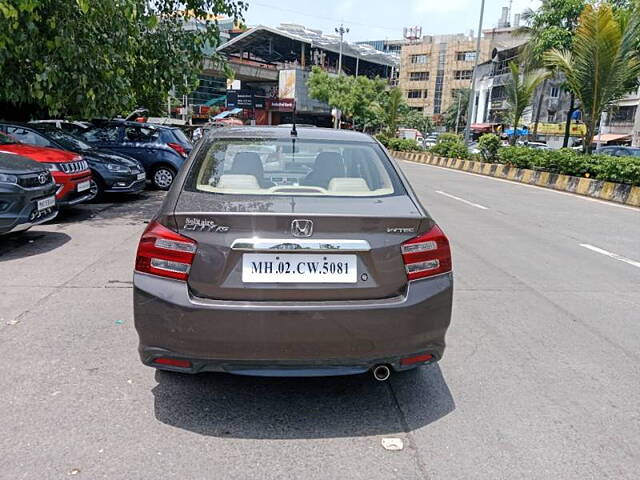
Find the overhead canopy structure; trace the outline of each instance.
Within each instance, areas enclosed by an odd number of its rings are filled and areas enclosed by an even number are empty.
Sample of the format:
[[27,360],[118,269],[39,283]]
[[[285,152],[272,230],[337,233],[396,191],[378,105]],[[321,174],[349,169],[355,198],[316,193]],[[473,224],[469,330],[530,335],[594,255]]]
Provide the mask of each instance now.
[[[329,64],[336,64],[340,49],[340,37],[336,35],[327,35],[318,30],[312,30],[300,25],[290,24],[284,24],[276,28],[268,27],[260,25],[252,28],[219,47],[218,52],[233,56],[248,54],[250,60],[273,64],[297,63],[302,66],[309,66],[318,62],[317,54],[314,58],[314,51],[322,52]],[[358,73],[362,75],[387,77],[398,62],[397,56],[391,55],[377,50],[371,46],[351,44],[343,41],[343,54],[342,65],[346,73],[353,74]]]

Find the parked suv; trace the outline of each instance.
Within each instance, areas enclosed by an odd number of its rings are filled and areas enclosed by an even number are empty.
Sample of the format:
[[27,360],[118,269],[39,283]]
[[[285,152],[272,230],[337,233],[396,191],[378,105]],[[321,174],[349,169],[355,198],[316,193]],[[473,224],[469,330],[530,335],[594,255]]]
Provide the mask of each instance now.
[[17,154],[32,159],[46,166],[51,172],[56,185],[56,204],[61,207],[74,205],[88,200],[90,196],[91,173],[85,160],[80,156],[74,153],[61,150],[24,144],[0,132],[0,152]]
[[146,175],[143,167],[137,160],[122,154],[118,154],[109,150],[97,148],[90,145],[81,138],[46,124],[34,124],[0,123],[0,129],[22,142],[36,145],[61,149],[81,154],[88,163],[92,173],[91,190],[91,200],[100,200],[105,192],[112,193],[139,193],[144,190],[146,183]]
[[362,133],[316,128],[298,128],[297,133],[283,128],[231,127],[210,132],[179,174],[162,207],[141,236],[136,259],[133,296],[135,325],[140,338],[139,351],[143,363],[152,367],[182,372],[221,371],[245,375],[300,376],[355,374],[372,370],[377,380],[386,380],[392,370],[402,371],[442,359],[452,306],[452,262],[448,239],[412,191],[400,169],[376,140]]
[[57,214],[57,208],[55,202],[55,185],[51,173],[39,163],[18,155],[0,152],[0,235],[15,232],[25,231],[34,226],[52,220]]
[[82,134],[86,141],[94,146],[107,149],[130,156],[141,162],[146,172],[148,177],[156,188],[164,190],[169,189],[177,173],[192,150],[192,145],[184,134],[179,128],[124,121],[112,121],[100,126],[95,127]]

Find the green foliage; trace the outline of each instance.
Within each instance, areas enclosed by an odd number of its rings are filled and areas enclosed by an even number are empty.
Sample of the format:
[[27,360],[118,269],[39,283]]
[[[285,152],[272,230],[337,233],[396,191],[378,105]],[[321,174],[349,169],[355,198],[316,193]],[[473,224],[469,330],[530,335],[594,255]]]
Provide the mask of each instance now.
[[440,156],[465,159],[469,157],[468,148],[460,136],[453,133],[444,133],[438,137],[437,144],[430,149],[430,152]]
[[498,153],[502,146],[501,140],[497,135],[491,134],[485,134],[480,137],[479,142],[479,148],[481,157],[483,161],[490,163],[494,163],[498,161]]
[[329,74],[318,67],[313,67],[312,73],[308,81],[309,93],[310,97],[328,104],[330,107],[339,109],[344,117],[351,119],[356,126],[364,130],[374,130],[380,127],[383,121],[381,113],[387,94],[385,90],[386,84],[385,80],[379,78],[371,79],[364,76],[356,77],[343,75],[339,76]]
[[635,157],[614,157],[606,155],[585,155],[569,149],[564,149],[557,151],[546,151],[533,149],[525,147],[506,147],[499,150],[498,155],[500,162],[509,166],[547,171],[552,173],[583,177],[589,177],[607,181],[640,185],[640,159]]
[[415,140],[411,139],[393,138],[389,138],[389,142],[388,149],[396,151],[406,151],[415,152],[424,150]]
[[466,127],[467,111],[471,94],[471,89],[469,88],[456,89],[454,101],[449,106],[444,115],[444,124],[448,131],[455,131],[457,123],[460,131]]
[[580,101],[588,131],[585,140],[586,151],[590,152],[592,143],[602,112],[619,100],[627,93],[636,88],[640,70],[640,60],[638,56],[637,43],[640,36],[640,16],[637,11],[625,21],[618,22],[610,4],[604,3],[596,6],[586,5],[582,13],[571,50],[553,49],[545,54],[544,58],[547,65],[563,72],[567,79],[567,85]]
[[418,111],[409,109],[407,107],[407,111],[403,114],[401,119],[399,123],[403,127],[409,128],[413,128],[419,131],[424,134],[430,133],[433,129],[433,125],[429,117],[424,116],[424,114]]
[[515,134],[510,137],[510,141],[513,146],[516,142],[517,138],[516,132],[519,127],[520,121],[525,110],[531,103],[533,95],[538,86],[549,76],[549,73],[541,70],[533,71],[521,74],[520,67],[516,61],[509,63],[510,73],[510,77],[505,88],[509,110],[510,122],[513,126]]
[[[190,92],[195,86],[206,55],[219,62],[215,49],[219,43],[219,31],[216,22],[208,20],[210,13],[229,15],[239,19],[245,7],[244,2],[235,0],[192,0],[188,1],[189,17],[184,12],[184,2],[177,0],[161,0],[150,2],[143,0],[0,0],[0,103],[15,110],[40,111],[42,115],[79,117],[112,116],[130,111],[134,107],[143,105],[153,110],[164,104],[168,92],[174,86],[178,95]],[[199,29],[185,29],[184,24],[191,19],[199,19]]]

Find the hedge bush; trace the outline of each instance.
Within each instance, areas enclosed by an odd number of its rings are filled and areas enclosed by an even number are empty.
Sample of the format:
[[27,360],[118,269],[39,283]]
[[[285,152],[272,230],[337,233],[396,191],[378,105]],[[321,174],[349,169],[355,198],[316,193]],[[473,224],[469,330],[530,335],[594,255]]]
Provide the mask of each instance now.
[[498,153],[502,146],[500,138],[496,135],[492,134],[485,134],[480,137],[478,146],[480,151],[480,154],[484,162],[493,163],[498,162]]
[[467,147],[460,136],[452,133],[444,133],[439,136],[435,146],[431,147],[429,151],[437,155],[442,156],[465,159],[469,157],[469,152]]
[[595,178],[595,179],[635,185],[640,185],[640,158],[632,157],[616,157],[605,155],[585,155],[570,149],[562,149],[558,151],[550,150],[546,151],[523,147],[503,147],[498,152],[499,162],[509,166],[547,171],[553,173],[583,177]]
[[420,146],[415,140],[409,139],[393,138],[380,134],[376,135],[376,137],[385,147],[391,150],[398,151],[414,152],[417,151],[424,151],[423,147]]

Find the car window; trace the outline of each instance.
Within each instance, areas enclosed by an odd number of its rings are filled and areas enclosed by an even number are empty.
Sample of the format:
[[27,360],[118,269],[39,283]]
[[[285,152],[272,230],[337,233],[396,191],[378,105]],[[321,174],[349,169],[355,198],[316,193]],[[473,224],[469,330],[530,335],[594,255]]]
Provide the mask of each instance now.
[[178,129],[172,129],[171,131],[176,138],[180,144],[189,146],[192,144],[191,143],[182,130]]
[[69,133],[58,130],[51,129],[47,131],[47,135],[62,146],[63,148],[74,151],[87,151],[93,148],[79,137],[78,137]]
[[85,139],[87,141],[91,143],[117,143],[119,135],[119,126],[107,126],[105,127],[96,127],[89,130],[83,133],[82,135]]
[[275,195],[301,195],[367,197],[404,194],[404,189],[388,159],[376,143],[299,140],[273,140],[223,139],[212,142],[207,148],[202,148],[189,173],[186,186],[187,190],[222,194]]
[[51,142],[42,136],[30,130],[25,129],[21,127],[17,127],[7,126],[7,133],[17,140],[27,144],[40,146],[45,147],[51,146]]
[[145,127],[129,127],[124,128],[124,140],[128,142],[141,143],[152,143],[157,141],[159,137],[158,129],[149,128]]

